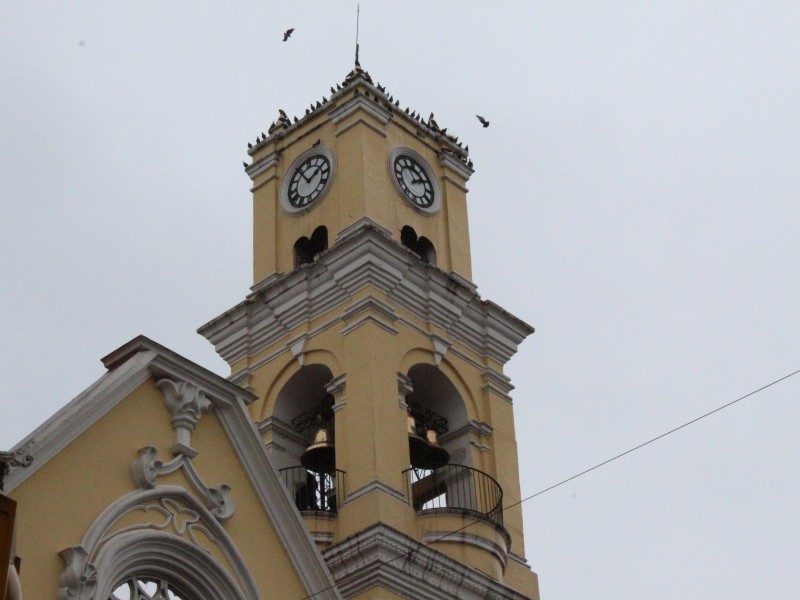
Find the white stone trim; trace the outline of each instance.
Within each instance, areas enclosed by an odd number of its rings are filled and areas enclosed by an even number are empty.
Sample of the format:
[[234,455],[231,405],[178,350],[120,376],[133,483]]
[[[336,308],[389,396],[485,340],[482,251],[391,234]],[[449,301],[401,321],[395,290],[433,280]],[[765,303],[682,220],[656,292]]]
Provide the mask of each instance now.
[[[102,360],[110,371],[25,439],[14,451],[26,448],[35,460],[29,469],[13,468],[6,480],[11,491],[151,377],[189,380],[201,390],[210,401],[231,445],[248,475],[261,505],[308,594],[315,594],[316,600],[341,598],[315,544],[311,539],[301,517],[268,456],[262,440],[245,406],[255,400],[256,396],[143,336],[139,336]],[[141,490],[133,493],[158,495],[169,491],[169,486],[157,486],[150,490]]]
[[481,536],[462,531],[458,532],[438,531],[428,531],[424,533],[422,541],[426,544],[437,543],[456,543],[474,546],[490,553],[495,556],[502,565],[504,570],[507,564],[508,554],[508,545],[501,546]]
[[[473,286],[461,278],[422,264],[412,256],[382,228],[363,218],[357,226],[342,231],[332,247],[312,265],[260,285],[248,299],[197,330],[213,343],[219,354],[230,364],[234,364],[275,344],[301,325],[331,313],[331,320],[325,323],[326,328],[335,325],[343,317],[334,313],[349,304],[358,291],[368,286],[387,296],[380,301],[396,313],[396,323],[411,323],[400,314],[400,309],[444,331],[443,339],[452,346],[448,351],[463,357],[455,348],[456,341],[477,356],[505,364],[516,351],[519,343],[533,332],[533,328],[490,301],[482,300]],[[310,340],[314,332],[305,334]]]
[[[73,598],[77,600],[106,600],[116,584],[125,577],[143,572],[165,576],[196,597],[222,597],[234,600],[260,600],[261,596],[244,560],[225,530],[186,490],[177,486],[162,486],[155,489],[132,492],[111,503],[95,520],[85,533],[79,545],[60,551],[65,566],[59,579],[61,587],[58,598]],[[209,550],[200,544],[194,534],[195,528],[218,547],[235,576],[231,577]],[[113,527],[119,520],[137,511],[153,516],[145,522],[119,529]]]
[[279,163],[280,155],[278,152],[273,151],[245,168],[246,173],[254,183],[256,178],[267,170],[274,167]]
[[417,600],[510,600],[530,600],[539,596],[527,596],[506,586],[492,577],[451,558],[388,526],[378,523],[326,549],[323,555],[344,597],[352,597],[363,594],[377,585],[401,597]]
[[4,481],[8,493],[36,472],[82,433],[110,411],[142,384],[153,377],[192,381],[205,395],[216,409],[240,403],[249,404],[256,399],[255,395],[143,336],[138,336],[104,358],[103,363],[109,371],[26,437],[13,450],[32,455],[34,460],[28,469],[12,468]]
[[[338,124],[346,118],[360,110],[364,111],[376,119],[384,125],[388,123],[391,118],[392,114],[384,108],[379,105],[362,94],[357,94],[328,112],[330,120],[335,124]],[[379,131],[384,136],[386,136],[385,132]]]
[[343,506],[352,502],[373,491],[377,490],[383,492],[391,497],[401,501],[406,504],[408,504],[408,498],[404,493],[393,488],[377,480],[375,480],[347,494],[346,500],[343,504]]

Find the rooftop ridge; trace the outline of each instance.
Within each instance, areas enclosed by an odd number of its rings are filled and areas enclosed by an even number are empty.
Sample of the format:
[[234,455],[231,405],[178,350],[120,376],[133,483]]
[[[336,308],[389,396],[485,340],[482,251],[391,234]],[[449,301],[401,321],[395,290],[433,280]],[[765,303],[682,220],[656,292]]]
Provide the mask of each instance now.
[[419,130],[422,134],[430,136],[442,146],[442,151],[450,155],[472,169],[473,164],[469,157],[469,147],[462,144],[457,136],[448,133],[447,128],[440,128],[432,112],[426,121],[416,110],[412,111],[409,107],[401,110],[400,102],[378,82],[374,82],[369,72],[356,65],[345,77],[343,81],[330,88],[331,94],[329,98],[325,96],[310,105],[301,117],[290,117],[280,108],[278,118],[270,124],[266,134],[262,131],[256,138],[254,143],[248,143],[248,155],[252,156],[269,143],[275,142],[308,121],[325,108],[332,108],[352,92],[352,97],[361,96],[374,102],[389,112],[392,116],[396,115]]

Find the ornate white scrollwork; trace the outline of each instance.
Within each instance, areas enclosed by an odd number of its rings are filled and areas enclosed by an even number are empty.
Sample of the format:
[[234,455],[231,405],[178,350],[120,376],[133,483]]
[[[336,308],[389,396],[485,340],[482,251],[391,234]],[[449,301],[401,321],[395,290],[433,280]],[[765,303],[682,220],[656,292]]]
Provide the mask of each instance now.
[[62,550],[59,554],[65,564],[59,579],[58,600],[105,600],[126,579],[141,571],[144,564],[151,577],[167,577],[193,598],[224,598],[234,600],[260,600],[258,589],[235,545],[216,517],[185,489],[176,486],[164,485],[154,489],[131,492],[111,503],[89,527],[79,545]]
[[156,382],[157,387],[163,392],[166,405],[172,413],[172,424],[176,431],[176,444],[190,446],[190,435],[194,430],[202,414],[211,408],[211,402],[199,388],[190,381],[175,381],[165,378]]
[[227,520],[234,514],[235,505],[230,495],[230,487],[225,483],[213,489],[205,484],[194,467],[192,460],[199,453],[190,446],[190,437],[203,413],[211,409],[211,403],[203,391],[190,381],[176,381],[164,378],[156,382],[157,387],[163,392],[166,405],[172,414],[172,424],[175,430],[175,443],[171,449],[174,457],[167,462],[160,460],[156,448],[149,446],[140,449],[138,458],[131,463],[131,472],[135,483],[141,489],[151,489],[156,486],[158,477],[182,469],[195,489],[205,501],[214,516],[221,521]]
[[65,567],[59,578],[60,588],[57,595],[58,600],[91,600],[97,584],[97,574],[95,566],[89,562],[89,553],[81,546],[74,546],[61,551],[59,555],[65,563]]

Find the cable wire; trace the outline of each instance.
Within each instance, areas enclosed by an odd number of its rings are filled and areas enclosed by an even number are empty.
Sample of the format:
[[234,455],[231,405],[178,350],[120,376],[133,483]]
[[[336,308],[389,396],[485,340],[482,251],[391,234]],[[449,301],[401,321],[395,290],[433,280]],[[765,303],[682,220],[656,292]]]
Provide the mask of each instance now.
[[[754,395],[791,377],[800,373],[800,369],[792,372],[712,410],[614,456],[599,463],[522,499],[503,508],[505,510],[512,508],[552,490],[604,466],[674,433]],[[460,532],[470,527],[480,521],[475,521],[460,528],[445,534],[426,543],[419,542],[417,547],[390,560],[381,563],[381,565],[387,565],[401,558],[407,560],[416,552],[425,547],[440,541],[452,535]],[[305,597],[300,600],[308,600],[337,586],[333,585]]]

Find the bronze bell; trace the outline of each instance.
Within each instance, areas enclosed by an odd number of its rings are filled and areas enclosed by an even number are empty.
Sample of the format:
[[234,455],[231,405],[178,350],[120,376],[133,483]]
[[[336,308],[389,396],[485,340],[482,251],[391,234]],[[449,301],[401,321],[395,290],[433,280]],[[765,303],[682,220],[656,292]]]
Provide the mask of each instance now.
[[327,426],[321,426],[317,432],[313,443],[304,452],[301,457],[301,464],[308,469],[317,472],[332,472],[335,468],[335,446],[329,438]]
[[434,468],[448,463],[450,459],[449,453],[446,449],[439,445],[436,431],[432,429],[427,429],[426,432],[428,450],[428,455],[426,459],[426,468]]
[[422,437],[417,434],[415,418],[408,414],[408,430],[410,457],[411,466],[417,468],[422,468],[427,459],[429,452],[429,445]]

